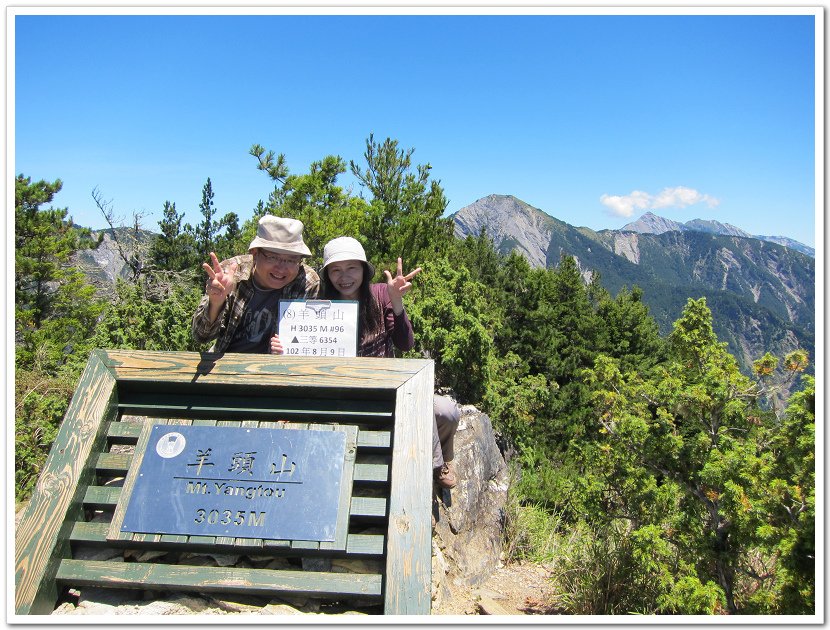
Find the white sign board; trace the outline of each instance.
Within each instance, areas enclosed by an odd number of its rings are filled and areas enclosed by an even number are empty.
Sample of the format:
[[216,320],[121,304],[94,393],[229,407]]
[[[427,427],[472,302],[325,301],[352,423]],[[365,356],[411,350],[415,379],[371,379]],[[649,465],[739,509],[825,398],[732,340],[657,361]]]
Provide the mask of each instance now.
[[358,301],[344,300],[300,300],[279,301],[279,313],[278,334],[286,356],[333,357],[356,357],[357,347],[357,331]]

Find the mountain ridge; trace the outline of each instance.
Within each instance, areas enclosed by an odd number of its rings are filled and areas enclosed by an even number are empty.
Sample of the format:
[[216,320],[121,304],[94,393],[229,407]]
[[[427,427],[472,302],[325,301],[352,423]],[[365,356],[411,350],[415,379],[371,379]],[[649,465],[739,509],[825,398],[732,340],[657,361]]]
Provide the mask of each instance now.
[[[587,283],[594,271],[599,271],[601,283],[614,295],[624,287],[638,286],[644,290],[644,300],[663,334],[667,334],[690,297],[705,297],[712,313],[715,331],[746,371],[766,351],[783,354],[798,347],[813,349],[815,320],[815,261],[810,255],[767,239],[745,236],[746,231],[719,222],[698,220],[682,224],[651,215],[633,229],[595,231],[585,227],[574,227],[512,196],[489,195],[452,215],[457,237],[476,236],[484,229],[500,252],[518,251],[536,267],[556,267],[563,254],[573,256]],[[543,261],[538,254],[540,243],[549,240]],[[516,211],[519,219],[515,221],[510,211]]]
[[638,219],[622,227],[619,231],[660,234],[669,231],[695,231],[762,240],[776,243],[796,250],[815,258],[815,249],[794,239],[782,236],[753,235],[733,225],[713,220],[695,219],[682,223],[661,217],[651,212],[647,212]]

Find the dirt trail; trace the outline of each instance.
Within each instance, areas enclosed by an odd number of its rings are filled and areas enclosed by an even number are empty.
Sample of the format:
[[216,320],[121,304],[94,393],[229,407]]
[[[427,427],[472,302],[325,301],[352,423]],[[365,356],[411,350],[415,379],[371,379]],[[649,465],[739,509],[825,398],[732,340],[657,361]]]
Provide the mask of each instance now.
[[434,610],[432,614],[445,615],[539,615],[561,614],[555,607],[549,569],[543,565],[529,564],[512,564],[500,568],[484,583],[476,587],[454,587],[452,597],[443,602],[438,610]]

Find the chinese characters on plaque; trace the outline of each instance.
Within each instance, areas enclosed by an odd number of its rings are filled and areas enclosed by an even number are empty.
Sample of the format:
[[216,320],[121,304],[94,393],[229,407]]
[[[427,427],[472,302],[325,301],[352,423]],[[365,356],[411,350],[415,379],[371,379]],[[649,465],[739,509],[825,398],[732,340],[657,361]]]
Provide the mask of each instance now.
[[343,300],[291,300],[280,302],[278,332],[286,356],[327,357],[355,357],[357,350],[357,326],[358,302]]
[[342,485],[350,482],[343,478],[346,447],[346,432],[330,431],[158,424],[153,426],[129,500],[121,528],[125,532],[295,540],[334,541]]

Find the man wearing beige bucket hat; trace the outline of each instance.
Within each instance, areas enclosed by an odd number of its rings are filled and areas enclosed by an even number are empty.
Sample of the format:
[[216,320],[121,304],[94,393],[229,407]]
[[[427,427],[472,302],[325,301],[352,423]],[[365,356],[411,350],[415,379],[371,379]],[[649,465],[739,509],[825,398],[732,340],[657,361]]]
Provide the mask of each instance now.
[[237,256],[220,263],[214,252],[210,253],[211,263],[202,265],[208,276],[205,294],[197,307],[192,320],[192,333],[197,342],[204,343],[215,339],[211,352],[268,353],[271,335],[275,332],[279,300],[316,298],[319,291],[319,277],[315,271],[303,263],[303,258],[312,255],[302,238],[303,224],[299,220],[266,215],[259,220],[256,236],[250,244],[248,254]]

